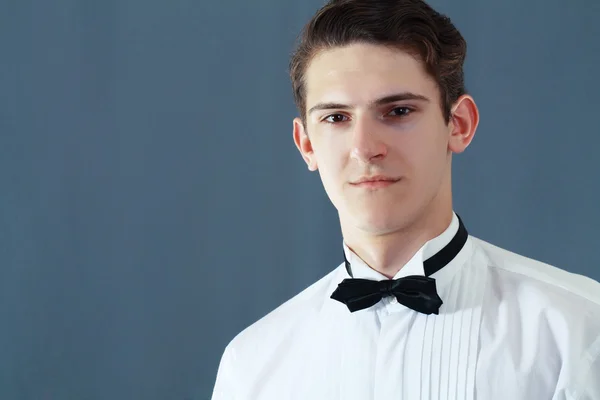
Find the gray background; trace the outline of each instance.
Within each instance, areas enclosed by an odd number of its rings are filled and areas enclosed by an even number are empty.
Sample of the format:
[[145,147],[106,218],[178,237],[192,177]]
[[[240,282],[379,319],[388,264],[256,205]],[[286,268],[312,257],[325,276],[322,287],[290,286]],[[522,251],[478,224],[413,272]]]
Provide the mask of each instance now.
[[[239,331],[335,267],[340,262],[341,240],[336,213],[326,198],[317,175],[308,173],[291,140],[291,121],[295,114],[286,68],[295,36],[322,1],[241,0],[207,1],[175,0],[32,1],[4,0],[0,2],[0,326],[0,399],[209,399],[218,362],[224,346]],[[481,109],[482,121],[473,145],[455,164],[455,206],[473,235],[517,252],[600,280],[599,240],[600,210],[598,105],[600,58],[600,1],[506,0],[436,0],[431,3],[449,14],[468,40],[467,82]]]

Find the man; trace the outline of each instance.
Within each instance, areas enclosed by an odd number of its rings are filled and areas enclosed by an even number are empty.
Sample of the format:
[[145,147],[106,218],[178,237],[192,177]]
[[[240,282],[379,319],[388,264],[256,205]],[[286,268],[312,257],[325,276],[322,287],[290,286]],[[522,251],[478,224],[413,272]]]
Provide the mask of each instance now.
[[323,7],[307,25],[291,62],[291,78],[300,116],[293,123],[293,138],[310,171],[318,171],[328,195],[338,212],[344,240],[344,264],[239,334],[224,350],[213,394],[213,400],[240,399],[366,400],[371,399],[543,399],[600,400],[600,283],[509,252],[468,235],[462,220],[453,211],[451,191],[451,155],[463,152],[473,139],[480,117],[474,99],[465,92],[462,73],[467,44],[450,21],[419,0],[334,0]]

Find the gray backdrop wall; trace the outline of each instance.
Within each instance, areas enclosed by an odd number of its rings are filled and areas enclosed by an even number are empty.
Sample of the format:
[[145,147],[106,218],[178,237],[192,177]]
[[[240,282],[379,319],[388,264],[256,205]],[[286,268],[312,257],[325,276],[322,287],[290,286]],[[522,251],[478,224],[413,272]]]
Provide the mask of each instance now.
[[[336,213],[324,194],[317,174],[309,174],[291,142],[291,120],[295,114],[286,68],[294,37],[322,1],[240,0],[208,1],[175,0],[33,1],[3,0],[0,4],[0,399],[206,399],[210,396],[221,351],[237,332],[339,265],[341,242]],[[455,162],[456,208],[474,235],[514,251],[599,280],[600,178],[598,113],[600,86],[600,3],[596,0],[501,0],[436,0],[431,3],[450,15],[468,40],[467,82],[480,107],[483,119],[472,147]]]

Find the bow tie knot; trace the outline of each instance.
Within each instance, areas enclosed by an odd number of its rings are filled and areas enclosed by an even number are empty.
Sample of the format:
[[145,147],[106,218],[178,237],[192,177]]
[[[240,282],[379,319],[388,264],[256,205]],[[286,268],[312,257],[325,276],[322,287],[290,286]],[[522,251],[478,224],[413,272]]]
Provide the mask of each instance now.
[[386,296],[393,295],[393,293],[394,281],[390,280],[383,280],[378,283],[379,289],[379,291],[382,296]]

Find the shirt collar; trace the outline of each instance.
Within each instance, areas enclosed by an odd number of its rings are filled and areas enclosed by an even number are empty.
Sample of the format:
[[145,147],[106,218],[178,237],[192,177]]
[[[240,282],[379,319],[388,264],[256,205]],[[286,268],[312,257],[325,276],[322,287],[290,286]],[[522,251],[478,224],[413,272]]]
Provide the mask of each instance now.
[[[454,212],[451,222],[447,229],[440,235],[426,242],[402,268],[398,272],[393,278],[394,279],[412,275],[417,275],[421,276],[425,275],[423,266],[423,262],[437,253],[450,243],[459,228],[459,218]],[[351,266],[352,277],[357,278],[377,280],[383,280],[388,279],[386,276],[372,269],[344,243],[343,245],[345,255]],[[431,277],[436,279],[438,286],[443,285],[445,280],[449,280],[454,270],[462,264],[465,252],[464,247],[455,258],[442,269],[431,275]]]

